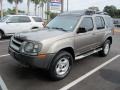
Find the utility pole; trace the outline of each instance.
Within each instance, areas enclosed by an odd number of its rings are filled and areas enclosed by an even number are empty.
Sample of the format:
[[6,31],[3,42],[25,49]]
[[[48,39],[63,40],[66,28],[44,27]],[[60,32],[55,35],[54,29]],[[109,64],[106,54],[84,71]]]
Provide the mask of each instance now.
[[61,13],[63,13],[64,3],[64,2],[65,1],[61,0]]
[[1,16],[2,19],[3,15],[3,8],[1,7],[3,7],[2,3],[3,5],[3,0],[0,0],[0,4]]
[[49,22],[50,18],[50,14],[49,16],[50,12],[50,4],[51,0],[48,0],[47,3],[47,19]]
[[30,13],[29,11],[30,5],[30,0],[27,0],[27,15],[31,14]]
[[38,7],[38,16],[40,16],[40,4]]
[[69,1],[67,0],[67,13],[69,10]]

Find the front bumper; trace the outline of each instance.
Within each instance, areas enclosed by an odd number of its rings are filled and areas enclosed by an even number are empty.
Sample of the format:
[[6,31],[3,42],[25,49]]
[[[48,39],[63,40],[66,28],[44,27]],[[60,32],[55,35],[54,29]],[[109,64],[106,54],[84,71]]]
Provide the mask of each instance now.
[[33,56],[22,54],[16,51],[9,47],[8,51],[10,55],[14,58],[19,62],[24,65],[29,65],[44,69],[49,69],[49,67],[55,55],[56,54],[47,54],[45,58],[43,59],[42,57],[41,59],[37,56]]
[[16,33],[6,33],[5,36],[12,36]]

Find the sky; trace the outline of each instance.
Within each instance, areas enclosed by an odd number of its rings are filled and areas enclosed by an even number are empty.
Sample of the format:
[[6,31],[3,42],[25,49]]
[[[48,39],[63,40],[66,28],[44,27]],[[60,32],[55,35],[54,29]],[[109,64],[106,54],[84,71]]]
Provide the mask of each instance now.
[[[68,0],[69,2],[69,11],[75,10],[79,10],[86,9],[89,7],[94,6],[100,7],[98,8],[102,11],[105,6],[108,5],[113,5],[120,9],[120,0]],[[3,9],[11,8],[15,5],[14,4],[12,5],[7,2],[7,0],[3,0]],[[27,9],[27,5],[26,7],[27,0],[23,0],[23,3],[21,4],[19,4],[19,9],[26,11]],[[34,11],[34,6],[31,2],[30,7],[30,12],[33,13]],[[64,11],[66,11],[67,5],[66,4],[67,0],[64,0]]]

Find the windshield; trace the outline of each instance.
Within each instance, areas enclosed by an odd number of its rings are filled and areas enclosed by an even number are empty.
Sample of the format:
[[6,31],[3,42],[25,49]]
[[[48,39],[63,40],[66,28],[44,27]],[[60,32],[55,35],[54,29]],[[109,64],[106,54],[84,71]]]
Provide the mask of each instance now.
[[51,21],[47,24],[48,29],[49,28],[58,29],[66,31],[73,31],[73,30],[79,19],[79,17],[77,16],[71,16],[65,15],[67,16],[58,16],[56,17]]
[[0,22],[5,22],[8,18],[10,16],[3,16],[5,17],[1,18]]

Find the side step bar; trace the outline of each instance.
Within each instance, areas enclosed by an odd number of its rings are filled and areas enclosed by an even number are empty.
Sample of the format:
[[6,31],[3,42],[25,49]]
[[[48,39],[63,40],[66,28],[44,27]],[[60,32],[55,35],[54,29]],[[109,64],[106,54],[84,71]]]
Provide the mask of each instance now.
[[84,54],[79,56],[75,57],[75,60],[78,60],[86,57],[93,54],[98,52],[102,50],[102,48],[101,48],[94,50]]

